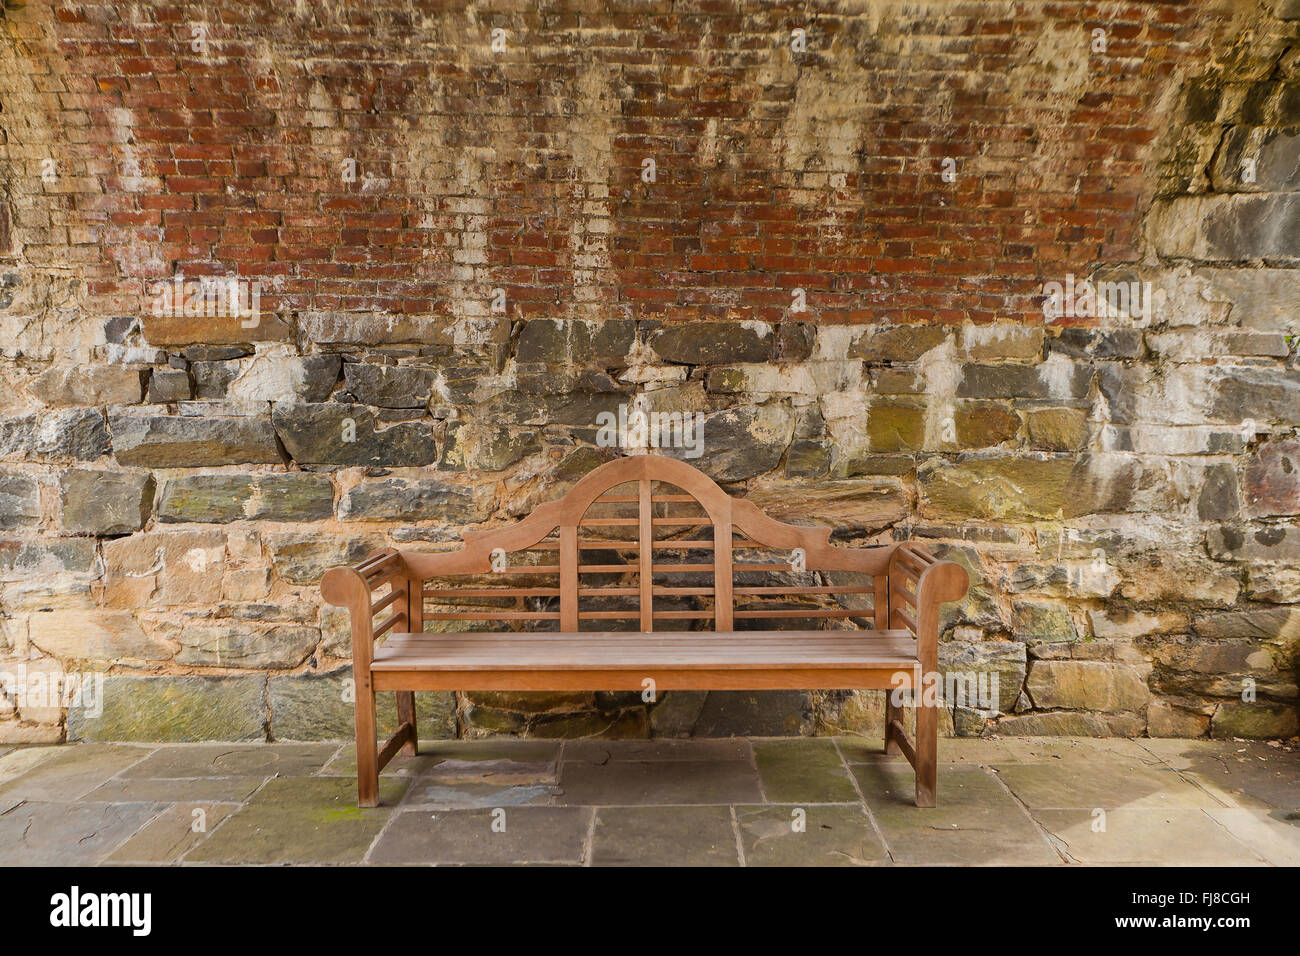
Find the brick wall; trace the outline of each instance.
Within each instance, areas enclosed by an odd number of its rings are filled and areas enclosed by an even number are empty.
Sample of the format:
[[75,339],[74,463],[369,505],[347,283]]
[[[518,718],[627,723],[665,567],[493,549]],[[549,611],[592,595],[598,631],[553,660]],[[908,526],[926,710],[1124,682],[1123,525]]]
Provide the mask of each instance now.
[[[251,3],[6,3],[0,27],[0,369],[0,669],[28,680],[72,671],[105,674],[99,715],[11,687],[0,699],[0,740],[349,736],[346,628],[315,591],[321,571],[385,543],[419,546],[522,515],[615,452],[596,444],[597,415],[626,404],[705,415],[705,470],[766,506],[832,522],[855,542],[919,535],[972,570],[972,597],[945,617],[944,666],[999,673],[999,707],[950,709],[952,732],[1277,736],[1295,734],[1300,608],[1300,381],[1293,338],[1300,329],[1300,7],[1291,0],[1244,3],[651,3]],[[649,708],[623,695],[428,696],[427,733],[666,734],[878,732],[878,695],[672,695]],[[1117,283],[1090,301],[1079,283]]]

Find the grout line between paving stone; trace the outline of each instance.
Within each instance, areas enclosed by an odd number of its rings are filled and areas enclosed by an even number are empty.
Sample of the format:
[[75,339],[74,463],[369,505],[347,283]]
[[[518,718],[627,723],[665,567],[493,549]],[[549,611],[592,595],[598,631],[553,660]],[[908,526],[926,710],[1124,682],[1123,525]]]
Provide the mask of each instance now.
[[1166,769],[1173,773],[1180,779],[1192,786],[1220,805],[1220,808],[1239,808],[1241,804],[1224,802],[1223,798],[1207,789],[1201,780],[1194,776],[1190,776],[1186,773],[1173,765],[1160,755],[1150,750],[1140,739],[1135,741],[1141,748],[1151,755]]
[[770,802],[765,789],[762,776],[757,763],[757,757],[755,748],[753,738],[745,738],[749,759],[749,763],[754,772],[757,786],[760,798],[763,804],[769,804]]
[[878,824],[854,773],[851,766],[841,748],[837,737],[831,737],[832,742],[852,785],[859,796],[859,800],[873,830],[880,841],[890,864],[897,864],[889,844]]
[[[182,853],[174,862],[178,864],[185,864],[187,856],[210,840],[221,827],[226,825],[242,811],[246,808],[253,797],[262,790],[275,775],[263,777],[262,782],[251,792],[245,796],[243,800],[238,802],[238,808],[224,818],[199,841]],[[191,865],[210,865],[205,863],[196,863]]]
[[988,765],[980,763],[980,769],[995,780],[1012,799],[1025,815],[1031,824],[1052,850],[1066,864],[1078,865],[1079,861],[1075,859],[1068,853],[1061,849],[1060,845],[1063,841],[1053,835],[1033,814],[1026,803],[1001,779],[1001,775]]
[[[1228,837],[1240,845],[1257,859],[1263,861],[1267,866],[1274,867],[1279,866],[1262,852],[1252,847],[1234,833],[1223,823],[1210,814],[1206,808],[1198,808],[1206,817]],[[1215,809],[1248,809],[1237,807],[1224,807]]]
[[598,811],[596,806],[590,806],[590,817],[582,851],[578,865],[586,867],[593,867],[594,849],[594,838]]
[[745,855],[742,834],[734,803],[729,808],[733,832],[734,835],[739,866],[743,868],[748,866],[747,860]]

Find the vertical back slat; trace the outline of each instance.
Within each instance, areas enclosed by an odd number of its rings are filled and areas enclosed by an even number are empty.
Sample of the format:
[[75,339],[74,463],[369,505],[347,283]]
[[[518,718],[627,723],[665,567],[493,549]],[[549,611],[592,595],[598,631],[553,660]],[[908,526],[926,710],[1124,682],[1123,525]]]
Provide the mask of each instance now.
[[653,631],[653,527],[652,520],[651,481],[643,477],[638,483],[639,489],[639,586],[640,624],[641,632],[646,633]]
[[732,556],[733,534],[731,522],[721,521],[714,525],[714,595],[715,631],[729,631],[733,629],[733,567]]
[[578,590],[579,583],[578,566],[577,529],[576,525],[565,525],[560,527],[560,549],[559,553],[560,587],[560,630],[564,632],[575,632],[579,631]]

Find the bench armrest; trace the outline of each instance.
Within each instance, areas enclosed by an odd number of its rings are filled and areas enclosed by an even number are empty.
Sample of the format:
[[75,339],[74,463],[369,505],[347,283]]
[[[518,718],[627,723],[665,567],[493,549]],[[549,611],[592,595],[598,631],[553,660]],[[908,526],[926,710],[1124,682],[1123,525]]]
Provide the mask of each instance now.
[[937,655],[939,612],[942,604],[960,600],[966,595],[969,585],[969,576],[965,568],[955,562],[936,560],[923,545],[911,541],[897,544],[888,567],[889,627],[908,629],[918,641],[918,655],[923,675],[937,670]]
[[[412,608],[422,608],[422,582],[411,578],[402,553],[394,549],[384,549],[371,555],[355,566],[331,568],[321,579],[321,592],[324,600],[332,605],[349,609],[354,666],[362,664],[368,667],[373,655],[373,641],[400,623],[407,624],[406,630],[413,630],[421,615]],[[391,607],[393,611],[377,625],[373,616]],[[390,592],[375,600],[373,593],[385,585],[390,585]]]

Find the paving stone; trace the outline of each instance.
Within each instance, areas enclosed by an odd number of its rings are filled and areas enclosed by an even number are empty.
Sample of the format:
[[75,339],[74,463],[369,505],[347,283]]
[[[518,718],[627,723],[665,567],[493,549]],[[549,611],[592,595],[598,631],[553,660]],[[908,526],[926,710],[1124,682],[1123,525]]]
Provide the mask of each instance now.
[[179,801],[224,802],[241,803],[266,782],[264,776],[173,778],[158,778],[121,776],[108,781],[86,795],[85,800],[93,802],[150,802],[165,803]]
[[254,863],[360,863],[404,792],[409,781],[398,778],[385,778],[380,781],[380,808],[357,808],[355,783],[343,778],[313,777],[273,778],[250,799],[249,803],[215,830],[186,857],[187,862]]
[[56,745],[50,746],[22,747],[15,749],[8,749],[0,758],[0,785],[26,773],[32,768],[57,754],[65,748]]
[[502,785],[555,783],[558,776],[559,743],[547,741],[478,740],[473,741],[437,742],[426,748],[422,746],[421,758],[428,758],[432,763],[427,775],[439,783],[474,782]]
[[601,765],[578,762],[563,764],[560,781],[566,805],[616,806],[662,804],[685,805],[746,803],[762,803],[756,770],[750,763],[743,761],[619,761]]
[[[943,763],[985,765],[994,762],[1014,762],[1019,758],[1010,741],[985,738],[940,738],[938,745],[939,760]],[[846,762],[851,764],[881,762],[906,764],[905,758],[900,754],[889,755],[883,752],[883,743],[882,739],[840,737],[835,739]]]
[[736,807],[735,812],[741,835],[745,862],[749,866],[845,866],[887,862],[887,854],[862,805],[800,807],[804,812],[802,833],[793,830],[795,806]]
[[754,742],[754,753],[765,797],[770,801],[780,803],[829,803],[858,801],[859,796],[845,769],[840,754],[832,740],[768,740]]
[[[218,825],[239,808],[237,803],[204,802],[173,804],[110,855],[105,862],[112,863],[167,863],[177,861],[207,837]],[[198,817],[194,811],[201,811],[202,815]]]
[[[368,856],[368,862],[383,864],[475,863],[480,864],[535,863],[580,863],[593,812],[589,808],[569,807],[503,807],[504,815],[487,809],[438,812],[407,810],[398,813]],[[504,820],[504,832],[493,831],[494,821]]]
[[700,739],[678,740],[669,739],[639,740],[582,740],[566,742],[562,758],[565,762],[578,761],[600,764],[616,761],[647,761],[662,760],[685,761],[750,760],[753,755],[749,739]]
[[729,807],[721,806],[605,807],[598,810],[592,844],[592,864],[618,866],[739,866],[739,860],[735,832]]
[[276,774],[283,776],[304,776],[318,772],[340,748],[337,744],[201,744],[203,745],[162,747],[122,775],[127,778],[267,777]]
[[[433,743],[421,741],[421,754],[412,757],[400,752],[394,756],[381,772],[382,775],[392,775],[410,777],[425,773],[436,763],[438,759],[425,752]],[[326,776],[338,776],[355,778],[357,774],[356,753],[355,744],[349,744],[342,747],[318,774]]]
[[474,782],[452,783],[434,779],[422,779],[413,783],[402,807],[418,806],[440,809],[471,809],[516,806],[549,806],[555,804],[559,788],[545,784],[523,784],[505,785],[498,783],[482,783]]
[[1033,764],[1003,765],[995,768],[1003,781],[1025,804],[1034,809],[1047,808],[1191,808],[1221,806],[1220,802],[1173,771],[1145,761],[1097,761],[1086,765]]
[[970,766],[940,765],[937,808],[919,810],[914,803],[915,790],[913,773],[907,764],[853,764],[852,770],[895,863],[948,864],[962,863],[1044,865],[1062,861],[1019,805],[986,770]]
[[1300,812],[1292,810],[1257,810],[1235,807],[1207,809],[1205,813],[1234,837],[1274,866],[1300,867]]
[[1300,749],[1287,751],[1258,742],[1153,739],[1141,741],[1143,747],[1230,806],[1267,809],[1300,810]]
[[130,837],[162,809],[157,803],[82,803],[73,805],[35,801],[24,803],[0,816],[0,865],[20,866],[87,865],[96,862]]
[[1148,809],[1122,808],[1106,810],[1103,832],[1094,831],[1101,821],[1089,810],[1036,810],[1032,814],[1051,834],[1071,860],[1079,863],[1113,865],[1158,861],[1161,865],[1184,866],[1222,866],[1265,865],[1262,858],[1199,809]]
[[56,754],[40,762],[22,775],[0,786],[0,797],[13,797],[34,801],[72,801],[80,799],[112,777],[146,757],[150,751],[144,748],[112,745],[80,745],[73,747],[60,747]]

